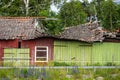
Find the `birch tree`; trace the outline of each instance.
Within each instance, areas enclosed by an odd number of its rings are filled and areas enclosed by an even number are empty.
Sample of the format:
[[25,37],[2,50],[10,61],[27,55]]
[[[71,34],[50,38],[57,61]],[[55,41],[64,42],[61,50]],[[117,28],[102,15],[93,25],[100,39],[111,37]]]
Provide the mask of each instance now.
[[49,14],[50,9],[50,5],[54,3],[54,4],[58,4],[62,1],[64,0],[0,0],[0,16],[42,16],[42,14],[47,13],[49,16],[48,12]]
[[28,15],[29,9],[29,0],[24,0],[25,7],[26,13],[26,17]]

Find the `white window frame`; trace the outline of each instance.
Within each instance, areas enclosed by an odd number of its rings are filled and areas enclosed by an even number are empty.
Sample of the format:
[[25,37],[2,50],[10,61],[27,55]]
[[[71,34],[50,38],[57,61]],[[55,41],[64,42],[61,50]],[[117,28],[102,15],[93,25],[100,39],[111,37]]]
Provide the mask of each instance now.
[[[49,46],[35,46],[35,62],[48,62],[48,47]],[[36,60],[37,56],[36,58],[37,51],[46,51],[47,55],[46,53],[46,61],[38,61]],[[41,48],[46,48],[47,50],[37,50],[38,47]]]

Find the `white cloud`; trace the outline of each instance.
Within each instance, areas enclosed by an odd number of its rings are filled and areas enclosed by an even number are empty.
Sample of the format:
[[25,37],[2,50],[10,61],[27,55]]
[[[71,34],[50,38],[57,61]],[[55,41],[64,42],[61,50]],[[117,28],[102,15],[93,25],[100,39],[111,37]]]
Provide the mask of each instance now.
[[[51,10],[55,12],[58,12],[59,10],[58,8],[57,10],[57,6],[56,8],[54,4],[51,5]],[[93,0],[88,0],[90,2]],[[67,0],[68,3],[70,0]],[[83,0],[79,0],[81,1]]]
[[54,4],[51,5],[51,10],[55,12],[58,12],[59,10],[58,11],[57,6],[56,8]]

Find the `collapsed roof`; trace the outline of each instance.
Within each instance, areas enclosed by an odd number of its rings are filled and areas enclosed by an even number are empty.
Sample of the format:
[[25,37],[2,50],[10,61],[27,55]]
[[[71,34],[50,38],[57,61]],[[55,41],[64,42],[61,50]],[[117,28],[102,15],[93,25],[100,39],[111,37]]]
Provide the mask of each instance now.
[[[39,18],[31,17],[19,17],[15,18],[11,17],[4,17],[0,18],[0,38],[1,40],[4,39],[6,40],[11,39],[21,38],[21,36],[23,40],[35,39],[36,38],[45,37],[49,36],[50,38],[49,34],[46,33],[44,28],[43,26],[39,24],[38,19]],[[97,41],[101,41],[105,38],[103,38],[103,33],[102,29],[98,24],[97,22],[94,22],[92,23],[81,25],[70,27],[69,27],[62,32],[59,36],[58,38],[61,39],[78,40],[81,41],[92,42]],[[56,37],[52,35],[51,35],[51,37]]]
[[77,40],[89,42],[100,41],[102,41],[104,39],[103,36],[103,31],[101,27],[99,26],[98,22],[92,22],[94,23],[89,23],[82,25],[75,26],[69,27],[66,29],[65,30],[62,34],[61,32],[60,38],[63,39],[68,39]]

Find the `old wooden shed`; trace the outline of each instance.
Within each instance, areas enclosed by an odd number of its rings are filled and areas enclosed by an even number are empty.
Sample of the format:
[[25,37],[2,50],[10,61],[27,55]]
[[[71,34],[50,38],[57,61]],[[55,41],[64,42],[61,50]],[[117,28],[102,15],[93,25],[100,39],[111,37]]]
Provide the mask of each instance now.
[[[56,39],[54,42],[54,61],[60,63],[64,63],[68,64],[75,63],[77,65],[83,65],[81,66],[90,65],[115,65],[120,65],[120,39],[118,35],[116,34],[115,37],[113,34],[111,38],[111,33],[109,36],[108,34],[106,35],[104,31],[102,29],[97,22],[94,23],[81,25],[70,27],[67,28],[59,37],[59,39]],[[118,36],[117,38],[116,35]]]
[[53,39],[48,36],[48,34],[46,34],[44,29],[43,26],[40,25],[38,19],[40,19],[41,18],[31,17],[1,17],[0,20],[0,65],[9,66],[20,66],[41,65],[45,65],[50,61],[53,59]]

